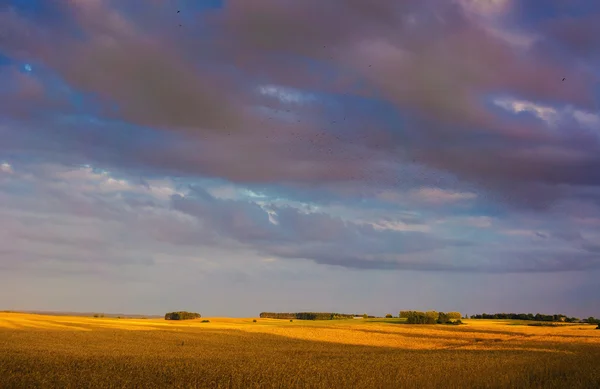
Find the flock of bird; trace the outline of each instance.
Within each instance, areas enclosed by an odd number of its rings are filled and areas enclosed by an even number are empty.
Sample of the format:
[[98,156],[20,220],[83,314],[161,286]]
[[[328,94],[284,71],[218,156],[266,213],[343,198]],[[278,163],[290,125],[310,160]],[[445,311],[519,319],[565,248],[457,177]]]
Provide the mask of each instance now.
[[[318,132],[313,135],[312,139],[303,139],[302,135],[296,132],[292,131],[291,134],[294,138],[300,141],[305,140],[312,145],[312,147],[322,152],[326,150],[329,155],[333,154],[333,149],[330,142],[326,142],[328,137],[331,142],[334,139],[340,142],[344,141],[351,145],[355,142],[351,139],[347,139],[343,140],[339,135],[332,134],[328,131]],[[265,139],[274,139],[276,136],[265,135]],[[380,144],[374,144],[375,148],[380,148]],[[413,157],[411,159],[414,164],[417,160]],[[341,121],[346,121],[346,117],[345,115]],[[335,124],[338,122],[334,120],[330,124]],[[177,14],[181,14],[181,10],[177,10]],[[301,123],[301,119],[297,119],[297,123]],[[231,137],[231,131],[226,134]],[[368,136],[364,134],[361,138],[365,138]],[[291,152],[291,145],[287,150]],[[373,64],[369,64],[368,67],[371,68]],[[563,83],[567,78],[562,78]],[[322,49],[326,49],[325,44]],[[272,116],[267,119],[272,120]],[[181,23],[178,27],[182,27]],[[286,112],[290,112],[289,108]],[[278,109],[275,113],[279,113]]]

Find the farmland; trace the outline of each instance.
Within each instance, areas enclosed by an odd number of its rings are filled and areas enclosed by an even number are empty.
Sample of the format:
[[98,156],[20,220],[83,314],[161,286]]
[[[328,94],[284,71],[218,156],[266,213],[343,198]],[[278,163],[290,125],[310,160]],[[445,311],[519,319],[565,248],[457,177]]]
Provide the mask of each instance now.
[[536,327],[509,320],[465,320],[465,326],[407,325],[400,319],[309,321],[266,319],[243,319],[209,318],[208,324],[195,320],[177,322],[160,319],[130,319],[59,316],[13,313],[0,313],[0,387],[15,388],[51,387],[70,388],[93,387],[152,387],[279,388],[384,388],[482,387],[587,388],[600,387],[600,331],[593,326],[582,324],[553,327]]

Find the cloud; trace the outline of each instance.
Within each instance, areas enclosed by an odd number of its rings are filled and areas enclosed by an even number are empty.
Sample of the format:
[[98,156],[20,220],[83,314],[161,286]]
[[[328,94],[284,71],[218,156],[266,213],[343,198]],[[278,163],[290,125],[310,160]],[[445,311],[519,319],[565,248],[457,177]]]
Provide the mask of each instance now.
[[[65,23],[34,22],[11,10],[1,13],[5,33],[13,39],[1,42],[2,49],[15,57],[35,61],[76,90],[94,95],[102,116],[146,126],[173,137],[170,141],[151,146],[137,142],[123,145],[128,159],[119,163],[165,169],[170,173],[199,174],[245,183],[283,182],[310,185],[319,182],[339,182],[387,187],[397,184],[397,169],[413,159],[425,168],[441,169],[503,196],[503,201],[513,202],[505,193],[530,193],[530,182],[588,185],[596,180],[598,142],[577,129],[572,137],[566,137],[567,123],[559,123],[560,133],[549,133],[545,127],[552,111],[542,102],[572,106],[580,126],[595,124],[594,113],[585,113],[596,103],[590,84],[597,77],[588,70],[574,71],[575,64],[553,61],[548,51],[515,47],[482,27],[481,18],[487,18],[516,31],[518,26],[506,24],[516,10],[514,2],[498,1],[424,2],[408,1],[401,4],[380,0],[367,7],[355,0],[338,0],[325,7],[313,0],[295,4],[260,0],[252,3],[229,1],[222,8],[200,14],[182,30],[159,6],[150,4],[143,16],[130,14],[116,2],[76,3],[60,7]],[[511,107],[544,116],[546,124],[516,121],[486,107],[486,98],[500,92],[517,97]],[[364,110],[366,98],[375,98],[389,107],[397,119],[377,117],[372,110]],[[51,102],[27,100],[17,104],[28,112]],[[564,151],[526,158],[533,146]],[[566,165],[561,156],[571,152],[580,154]],[[78,138],[60,147],[77,148]],[[340,93],[356,95],[355,99],[340,99]],[[100,128],[94,137],[110,137]],[[556,84],[567,74],[569,82]],[[76,109],[65,102],[63,110]],[[328,76],[335,70],[340,77]]]
[[[47,261],[55,266],[70,263],[82,272],[106,273],[123,266],[155,266],[165,252],[171,252],[174,257],[188,258],[196,250],[206,247],[237,252],[251,252],[261,258],[274,258],[292,260],[309,260],[319,264],[355,269],[370,269],[481,272],[557,271],[572,264],[576,268],[593,268],[598,265],[592,240],[570,240],[563,234],[559,241],[576,245],[572,248],[564,243],[548,247],[548,252],[556,251],[545,261],[542,255],[525,246],[506,249],[491,243],[478,242],[467,234],[455,233],[493,226],[486,217],[468,217],[463,220],[450,218],[443,223],[445,229],[439,229],[431,220],[424,224],[410,224],[390,217],[367,220],[349,215],[345,217],[335,216],[325,208],[321,211],[309,211],[287,205],[271,205],[269,192],[258,196],[248,189],[241,199],[216,198],[200,186],[145,178],[137,184],[130,176],[117,177],[110,173],[90,166],[70,167],[55,165],[21,165],[7,181],[1,181],[2,203],[12,205],[0,209],[3,219],[10,225],[2,239],[4,248],[23,261],[10,263],[21,268]],[[22,196],[23,191],[35,187],[35,195]],[[570,257],[556,257],[562,251],[569,252]],[[536,257],[534,262],[520,263],[531,256]],[[577,246],[586,251],[575,256]]]
[[13,173],[13,171],[12,167],[9,163],[3,162],[4,163],[0,164],[0,172],[1,172],[9,174]]
[[556,110],[552,108],[539,105],[531,102],[525,101],[511,100],[503,99],[499,99],[493,102],[501,107],[514,113],[527,112],[531,112],[537,117],[547,122],[548,124],[553,125],[556,118],[557,114]]
[[451,203],[466,200],[476,199],[477,195],[478,194],[466,192],[464,193],[458,192],[454,192],[437,188],[422,188],[417,190],[412,194],[416,199],[431,203],[438,204]]
[[527,101],[503,98],[494,100],[494,104],[498,105],[506,110],[516,114],[523,112],[528,112],[547,123],[551,129],[555,129],[557,126],[564,125],[566,120],[572,119],[584,129],[593,130],[596,136],[600,136],[600,114],[589,112],[584,110],[576,109],[571,106],[566,106],[560,110],[552,107]]
[[[426,233],[414,231],[386,228],[376,228],[371,225],[348,221],[319,212],[305,213],[290,207],[270,207],[270,212],[252,202],[216,199],[200,189],[195,189],[195,197],[173,196],[173,209],[196,217],[202,225],[208,226],[225,239],[231,239],[261,253],[261,255],[313,260],[318,263],[360,268],[398,268],[409,267],[413,265],[402,263],[402,255],[423,251],[430,251],[453,245],[464,245],[468,243],[433,237]],[[270,219],[273,214],[276,224]]]
[[[532,15],[526,6],[514,1],[369,1],[350,0],[286,2],[271,0],[232,0],[217,8],[187,15],[185,27],[158,2],[146,3],[143,12],[134,12],[118,1],[56,3],[51,17],[30,17],[15,7],[0,9],[0,52],[11,60],[0,66],[0,122],[0,151],[11,165],[2,165],[3,197],[27,210],[77,217],[80,229],[88,218],[101,224],[71,240],[66,232],[41,230],[27,238],[27,227],[17,221],[33,216],[5,209],[21,233],[10,252],[29,252],[25,240],[49,240],[27,255],[55,254],[81,241],[95,248],[116,240],[128,227],[150,262],[157,260],[151,249],[182,250],[181,257],[190,258],[189,251],[203,246],[253,251],[261,258],[306,259],[316,263],[352,268],[469,271],[552,271],[595,268],[593,237],[582,235],[586,242],[558,238],[560,231],[584,225],[590,231],[597,229],[597,189],[600,184],[596,61],[586,34],[594,29],[593,16],[578,26],[579,18],[548,15]],[[100,262],[107,256],[128,262],[136,256],[118,246],[94,252],[83,246],[64,258],[91,257]],[[552,241],[554,252],[530,246],[530,239]],[[16,194],[35,188],[44,200],[20,199]],[[532,225],[511,215],[531,212]],[[21,174],[27,162],[35,161],[35,169]],[[501,232],[517,230],[532,232],[508,236]],[[21,72],[24,63],[31,64],[31,72]],[[66,168],[83,164],[99,167]],[[510,252],[511,241],[520,245]],[[94,234],[105,237],[93,243]]]

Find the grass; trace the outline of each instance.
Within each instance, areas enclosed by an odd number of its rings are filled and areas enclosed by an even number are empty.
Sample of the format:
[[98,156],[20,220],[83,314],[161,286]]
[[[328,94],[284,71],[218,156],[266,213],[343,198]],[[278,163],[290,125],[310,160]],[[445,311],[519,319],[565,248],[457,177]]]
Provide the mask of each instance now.
[[200,388],[431,388],[502,388],[506,387],[549,388],[583,388],[600,387],[600,331],[589,325],[554,327],[511,326],[509,321],[491,321],[465,320],[464,326],[424,325],[408,325],[397,319],[348,320],[311,322],[268,319],[237,319],[211,318],[209,323],[194,320],[177,322],[158,319],[129,319],[51,316],[0,312],[0,387],[25,388],[139,387]]

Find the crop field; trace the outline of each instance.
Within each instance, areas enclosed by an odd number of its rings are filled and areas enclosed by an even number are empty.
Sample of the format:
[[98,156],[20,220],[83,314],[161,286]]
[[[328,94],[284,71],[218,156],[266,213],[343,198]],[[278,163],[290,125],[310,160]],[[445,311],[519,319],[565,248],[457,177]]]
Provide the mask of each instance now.
[[466,325],[408,325],[397,319],[318,321],[311,322],[268,319],[239,319],[209,318],[209,324],[198,321],[166,321],[162,319],[127,319],[0,313],[0,388],[155,388],[440,388],[600,388],[600,331],[589,325],[569,325],[557,327],[531,327],[515,321],[465,320]]

